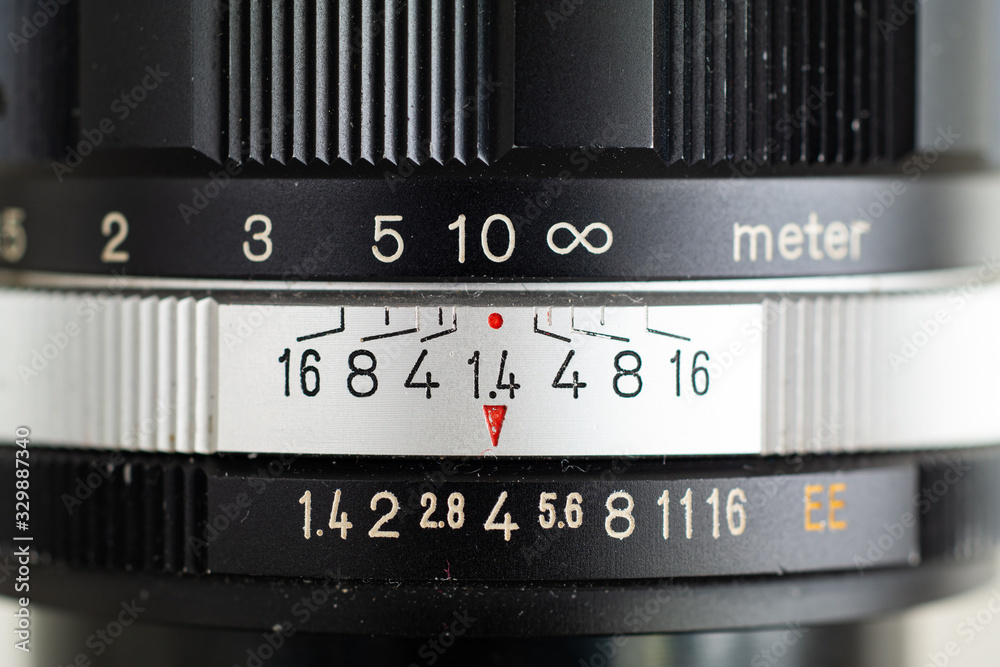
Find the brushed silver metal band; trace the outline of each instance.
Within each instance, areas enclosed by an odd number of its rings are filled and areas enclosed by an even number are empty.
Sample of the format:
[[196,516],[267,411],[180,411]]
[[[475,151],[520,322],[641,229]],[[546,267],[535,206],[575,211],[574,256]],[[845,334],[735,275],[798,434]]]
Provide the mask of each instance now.
[[[766,283],[770,291],[708,290],[703,283],[630,284],[628,291],[568,284],[491,286],[496,291],[383,285],[384,291],[314,290],[305,296],[269,286],[193,295],[171,280],[148,285],[77,285],[87,291],[11,288],[0,292],[0,440],[11,439],[17,426],[31,426],[35,444],[207,454],[218,451],[457,456],[695,455],[829,453],[988,445],[999,442],[1000,350],[991,339],[1000,326],[1000,285],[990,282],[992,267],[964,271],[873,277],[731,281],[729,286]],[[501,349],[508,350],[521,387],[513,400],[492,388]],[[301,376],[307,347],[323,358],[324,394],[310,396],[312,377]],[[376,396],[364,377],[368,356],[349,368],[348,357],[360,349],[376,359],[381,382]],[[507,419],[500,442],[491,444],[487,406],[504,404]],[[661,336],[654,321],[679,326],[692,342]],[[482,352],[483,372],[472,398],[472,349]],[[507,322],[501,339],[484,324],[493,309]],[[420,387],[426,370],[437,377],[434,400],[426,400]],[[21,276],[18,283],[61,284],[71,277]],[[632,370],[641,356],[644,395],[636,396]],[[289,349],[285,396],[278,355]],[[339,323],[347,334],[307,340]],[[403,382],[425,348],[428,364]],[[573,371],[588,388],[567,390]],[[363,369],[355,387],[347,382],[351,368]],[[381,333],[383,310],[394,319]]]

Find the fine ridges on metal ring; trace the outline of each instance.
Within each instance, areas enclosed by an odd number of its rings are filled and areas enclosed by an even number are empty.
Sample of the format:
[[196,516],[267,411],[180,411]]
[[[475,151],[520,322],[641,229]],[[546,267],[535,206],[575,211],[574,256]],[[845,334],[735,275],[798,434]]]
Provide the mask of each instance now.
[[[638,342],[614,328],[616,321],[636,320],[638,338],[653,327],[677,337],[650,336],[654,357],[644,356],[643,373],[671,371],[658,384],[646,376],[646,391],[663,391],[665,381],[674,381],[669,362],[674,349],[708,367],[714,386],[725,387],[728,370],[764,356],[751,371],[747,393],[712,404],[713,414],[743,415],[751,421],[733,423],[740,440],[689,439],[685,432],[628,429],[595,438],[580,433],[560,439],[558,429],[542,442],[524,443],[516,435],[523,426],[509,420],[501,446],[490,446],[482,405],[492,405],[484,378],[480,401],[464,412],[436,398],[407,403],[417,392],[402,386],[458,365],[458,376],[442,391],[472,389],[472,367],[464,362],[481,348],[485,365],[501,352],[467,337],[469,326],[483,319],[473,307],[433,304],[399,309],[390,325],[383,326],[379,294],[369,294],[364,303],[344,308],[339,296],[328,306],[307,308],[281,299],[276,305],[220,304],[212,297],[0,290],[0,308],[10,324],[0,332],[6,352],[1,370],[0,429],[31,423],[38,444],[169,452],[272,451],[289,445],[299,453],[473,455],[788,454],[990,445],[998,440],[1000,428],[991,407],[999,400],[991,369],[1000,361],[989,337],[996,331],[999,293],[994,286],[912,294],[801,296],[788,298],[730,295],[721,301],[755,305],[743,320],[726,316],[727,339],[703,349],[704,337],[691,341],[691,331],[671,329],[671,308],[538,308],[537,305],[501,307],[510,332],[510,370],[524,382],[525,363],[518,355],[534,350],[544,361],[532,403],[512,402],[508,419],[524,419],[541,398],[560,401],[570,393],[548,385],[565,384],[581,369],[582,396],[624,402],[645,400],[612,396],[610,356],[632,349],[619,374],[635,366]],[[376,443],[353,431],[317,420],[315,406],[337,407],[337,414],[366,409],[396,431]],[[376,398],[351,398],[343,385],[348,353],[365,350],[359,369],[381,362],[379,373],[387,373]],[[299,391],[299,359],[306,347],[324,358],[324,389],[320,398],[302,398]],[[419,410],[456,427],[459,412],[471,419],[469,433],[448,429],[420,440],[407,423]],[[282,348],[295,347],[295,398],[281,392]],[[256,407],[238,396],[269,387],[266,405]],[[714,306],[683,316],[693,323],[718,317]],[[578,415],[580,428],[602,434],[590,411]],[[469,354],[449,362],[442,349],[454,350],[459,338]],[[422,349],[435,350],[418,374],[410,373]],[[959,350],[980,350],[974,362],[957,363]],[[761,389],[759,412],[739,412]],[[371,412],[388,395],[394,412]],[[526,304],[546,303],[550,297],[516,297]],[[265,355],[241,351],[266,343]],[[309,408],[305,417],[287,418],[295,409]],[[558,369],[575,349],[571,368]],[[363,322],[374,312],[379,322],[367,327]],[[705,377],[689,377],[704,389]],[[565,410],[587,402],[569,400]],[[533,424],[549,429],[551,419]],[[664,323],[650,324],[650,312]]]
[[[864,164],[901,155],[912,146],[914,115],[915,22],[911,19],[883,28],[907,7],[898,0],[859,0],[856,4],[733,0],[638,2],[631,5],[577,4],[558,7],[486,0],[433,3],[370,0],[266,3],[255,0],[234,1],[180,8],[167,17],[141,1],[132,14],[112,17],[103,5],[72,7],[55,13],[53,31],[41,31],[39,49],[9,54],[12,71],[24,71],[25,95],[12,98],[9,127],[31,130],[9,133],[14,148],[6,157],[54,158],[101,124],[110,102],[141,80],[145,64],[156,64],[164,73],[151,93],[159,110],[130,115],[128,132],[115,135],[115,145],[127,149],[189,146],[218,161],[368,164],[493,161],[514,147],[586,146],[609,118],[620,125],[613,146],[654,148],[665,163],[748,161],[758,164]],[[40,116],[30,99],[63,99],[63,91],[79,91]],[[107,40],[76,39],[92,25],[103,26]],[[147,34],[170,35],[172,39],[149,42]],[[167,122],[178,117],[194,119],[188,125]],[[27,42],[20,25],[11,37]],[[73,105],[80,125],[68,122]]]

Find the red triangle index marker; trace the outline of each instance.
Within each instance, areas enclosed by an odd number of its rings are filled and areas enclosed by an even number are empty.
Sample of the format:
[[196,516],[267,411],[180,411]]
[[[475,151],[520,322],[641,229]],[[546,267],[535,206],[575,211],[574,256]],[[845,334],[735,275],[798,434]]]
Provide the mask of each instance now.
[[501,405],[484,405],[483,409],[489,434],[494,448],[498,445],[500,434],[506,414],[507,406]]

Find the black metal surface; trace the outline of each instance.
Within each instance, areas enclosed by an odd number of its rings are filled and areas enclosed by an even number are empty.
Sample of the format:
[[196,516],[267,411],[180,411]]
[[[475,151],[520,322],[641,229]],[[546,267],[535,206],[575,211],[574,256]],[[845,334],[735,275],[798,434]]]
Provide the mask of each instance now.
[[35,0],[12,0],[0,8],[0,32],[5,38],[5,47],[0,53],[0,160],[4,163],[20,163],[62,156],[66,146],[77,141],[79,130],[74,110],[79,108],[79,8],[76,0],[56,0],[40,3]]
[[682,665],[686,667],[727,667],[733,665],[785,665],[789,667],[831,667],[873,665],[880,667],[905,667],[901,647],[905,639],[904,626],[898,620],[870,624],[812,627],[792,623],[780,629],[737,633],[704,633],[685,635],[642,635],[544,639],[480,638],[470,637],[465,626],[485,623],[489,620],[460,615],[447,621],[439,631],[415,638],[349,637],[294,633],[284,637],[272,631],[258,632],[166,626],[139,621],[111,645],[97,639],[86,645],[96,628],[104,628],[109,620],[97,614],[67,614],[39,608],[40,641],[35,657],[39,665],[70,665],[80,653],[93,661],[93,667],[168,667],[181,664],[187,667],[259,667],[256,660],[271,667],[309,667],[334,664],[448,667],[454,665],[549,667],[627,667],[642,665]]
[[468,636],[562,637],[780,627],[788,623],[804,625],[859,621],[963,592],[985,584],[994,575],[993,559],[969,563],[953,563],[846,573],[691,580],[685,579],[624,583],[543,585],[382,582],[356,582],[321,579],[283,579],[221,575],[182,576],[90,570],[38,564],[32,567],[32,603],[114,617],[123,603],[140,602],[145,609],[143,620],[191,626],[268,630],[287,622],[297,631],[355,635],[436,636],[459,612],[483,621],[470,626]]

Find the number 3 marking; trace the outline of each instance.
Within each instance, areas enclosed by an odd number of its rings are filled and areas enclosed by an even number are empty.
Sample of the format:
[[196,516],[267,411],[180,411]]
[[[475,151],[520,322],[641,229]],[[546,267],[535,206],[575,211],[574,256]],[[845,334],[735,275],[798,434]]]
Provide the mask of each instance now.
[[264,227],[263,231],[252,234],[252,240],[264,243],[264,251],[258,254],[252,252],[250,246],[250,241],[243,241],[243,252],[247,259],[254,262],[261,262],[266,260],[271,256],[273,249],[273,243],[269,236],[272,230],[272,222],[267,216],[261,215],[252,215],[245,221],[244,230],[251,233],[253,227],[253,223],[258,221],[263,223]]

